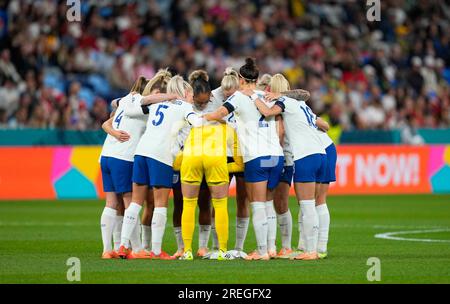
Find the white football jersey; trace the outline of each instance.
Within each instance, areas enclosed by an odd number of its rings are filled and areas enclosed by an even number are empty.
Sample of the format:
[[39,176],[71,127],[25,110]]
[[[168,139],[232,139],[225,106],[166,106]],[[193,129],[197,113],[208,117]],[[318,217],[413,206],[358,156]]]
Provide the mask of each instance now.
[[177,137],[180,130],[199,120],[198,116],[194,112],[192,104],[179,100],[174,101],[168,101],[150,105],[149,107],[149,115],[147,123],[147,127],[136,149],[135,154],[149,157],[168,165],[172,167],[174,159],[173,150],[175,145],[177,145]]
[[282,113],[285,127],[286,135],[292,148],[294,160],[298,160],[313,154],[326,154],[321,140],[317,131],[316,121],[317,117],[307,105],[304,101],[299,101],[284,96],[274,103],[283,109]]
[[221,87],[219,87],[211,91],[211,101],[212,107],[216,110],[221,107],[226,100],[226,98],[225,98]]
[[[223,93],[223,91],[221,87],[219,87],[211,92],[211,108],[215,111],[219,108],[225,103],[226,99]],[[236,130],[236,121],[234,113],[231,113],[226,116],[223,119],[229,126]],[[227,148],[227,156],[229,157],[233,157],[233,148],[228,145]]]
[[191,128],[191,126],[184,126],[178,133],[176,139],[176,141],[172,148],[172,153],[175,158],[179,152],[180,151],[184,149],[184,145],[187,138],[190,132]]
[[[236,127],[242,155],[245,163],[259,157],[268,156],[283,156],[283,150],[280,144],[279,137],[277,131],[275,117],[265,118],[258,110],[251,98],[238,91],[229,97],[224,105],[231,112],[235,113]],[[263,100],[264,92],[255,90],[254,92]]]
[[[226,98],[225,98],[221,87],[219,87],[211,92],[211,108],[215,111],[222,106],[226,102]],[[236,129],[236,121],[234,113],[231,113],[226,116],[222,119],[225,121],[234,129]]]
[[322,131],[323,130],[318,129],[317,132],[318,130],[319,137],[322,143],[323,148],[325,149],[332,144],[334,143],[327,133]]
[[126,107],[135,102],[139,107],[142,96],[139,94],[129,94],[121,99],[119,102],[113,118],[113,128],[116,130],[121,130],[126,132],[130,135],[130,139],[125,142],[121,142],[112,136],[108,134],[104,143],[101,154],[102,156],[111,157],[127,161],[133,161],[136,148],[142,135],[145,132],[147,116],[143,115],[140,117],[134,117],[132,118],[125,115],[125,111]]
[[284,138],[283,150],[284,156],[284,166],[293,166],[294,164],[293,153],[292,148],[286,135]]

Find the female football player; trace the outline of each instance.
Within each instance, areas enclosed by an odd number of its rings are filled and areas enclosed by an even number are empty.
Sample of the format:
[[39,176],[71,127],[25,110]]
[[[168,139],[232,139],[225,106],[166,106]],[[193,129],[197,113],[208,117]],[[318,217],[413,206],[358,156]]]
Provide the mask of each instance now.
[[231,113],[235,114],[238,135],[245,164],[244,177],[247,184],[247,193],[253,213],[253,221],[258,247],[257,251],[247,256],[247,260],[269,260],[268,249],[268,227],[274,227],[268,221],[275,221],[275,234],[276,232],[276,216],[273,204],[273,191],[278,184],[283,166],[283,152],[280,142],[275,117],[266,118],[259,113],[253,102],[265,93],[255,90],[259,72],[252,58],[247,58],[245,65],[240,68],[239,73],[240,89],[252,92],[251,98],[238,91],[231,95],[224,104],[214,113],[205,115],[206,120],[219,120]]
[[[200,189],[198,202],[199,208],[199,248],[196,255],[203,258],[208,252],[208,243],[211,230],[211,196],[205,179],[203,179]],[[209,78],[206,72],[202,70],[198,70],[191,73],[189,77],[189,83],[193,89],[193,97],[194,111],[200,116],[210,109],[211,105],[210,100],[211,94],[211,90],[208,83]],[[179,182],[175,185],[174,192],[174,229],[180,229],[181,233],[181,223],[183,207],[183,203],[182,196],[178,195],[176,196],[182,200],[175,200],[175,191],[181,191],[181,187],[180,172],[176,172],[174,176],[177,176]],[[181,151],[184,147],[184,143],[190,132],[190,128],[180,131],[180,137],[178,140]],[[184,242],[182,239],[183,248],[179,246],[177,253],[173,256],[180,257],[184,253]],[[181,253],[179,249],[183,249]]]
[[[142,109],[135,100],[143,99],[149,101],[159,101],[165,99],[175,98],[177,95],[159,94],[160,85],[167,73],[166,71],[159,71],[150,81],[140,78],[130,94],[123,98],[114,102],[116,109],[113,116],[107,121],[103,125],[104,130],[109,134],[105,141],[105,145],[103,149],[101,162],[103,177],[109,188],[113,186],[124,191],[120,196],[123,200],[126,208],[131,203],[131,178],[134,152],[141,136],[145,130],[146,116],[129,117],[124,115],[125,109],[138,106],[142,113]],[[139,225],[133,232],[130,240],[133,251],[128,256],[128,258],[145,258],[149,255],[142,250],[141,243],[139,239]],[[146,199],[149,211],[153,210],[153,197],[152,193],[148,193]],[[123,218],[119,216],[116,227],[121,227]],[[146,96],[141,96],[140,93]]]
[[[269,256],[272,258],[289,258],[293,252],[291,248],[292,226],[292,218],[290,210],[288,206],[289,200],[289,193],[293,175],[293,160],[292,149],[285,135],[283,139],[284,165],[279,184],[275,190],[274,195],[274,204],[278,222],[282,238],[282,248],[278,254],[274,251],[275,245],[272,239],[269,236]],[[275,94],[282,95],[301,100],[308,100],[310,95],[308,91],[299,89],[295,90],[290,90],[290,87],[280,80],[280,74],[276,74],[273,78],[270,74],[265,74],[258,80],[257,87],[261,90],[266,91],[266,101],[272,101]],[[267,96],[271,96],[273,98],[268,100]]]
[[[192,89],[188,83],[183,80],[181,76],[173,76],[167,84],[167,94],[174,94],[183,97],[186,101],[178,99],[171,101],[166,101],[145,107],[149,113],[146,129],[140,140],[135,152],[133,171],[133,187],[132,202],[125,212],[119,256],[125,258],[130,251],[128,244],[131,234],[137,223],[137,219],[145,198],[146,191],[149,187],[153,188],[155,205],[152,222],[152,250],[150,254],[153,259],[161,259],[168,260],[173,258],[161,249],[167,218],[168,199],[173,182],[173,167],[174,158],[170,152],[175,143],[178,132],[188,124],[195,125],[201,125],[202,119],[195,114],[192,107]],[[135,110],[131,109],[125,115],[133,114]]]
[[330,183],[336,181],[336,174],[335,176],[337,156],[336,146],[326,132],[318,130],[321,140],[327,156],[327,161],[326,170],[324,175],[317,185],[316,194],[316,209],[319,220],[319,229],[317,250],[319,258],[322,259],[326,258],[328,254],[327,251],[328,239],[330,223],[330,214],[326,202],[328,192]]
[[[247,197],[243,172],[230,173],[230,180],[235,176],[237,209],[236,220],[235,244],[234,249],[226,252],[235,258],[244,258],[247,256],[244,251],[244,244],[248,229],[250,213],[249,212],[249,203]],[[239,88],[239,75],[237,71],[231,67],[227,67],[224,72],[220,87],[211,92],[211,109],[214,111],[221,107],[228,97],[235,93]],[[219,248],[215,226],[214,215],[214,209],[213,211],[212,229],[213,241],[213,250],[211,255],[206,258],[215,259]],[[236,129],[236,123],[233,112],[229,115],[223,118],[230,128]],[[233,154],[233,147],[227,146],[227,161],[231,163],[234,161]],[[234,130],[235,136],[238,137]]]
[[[226,259],[224,255],[227,249],[228,233],[228,218],[227,203],[229,176],[229,169],[232,165],[227,164],[227,148],[229,140],[234,141],[233,130],[228,130],[227,124],[215,123],[209,123],[208,125],[204,125],[200,128],[192,128],[185,143],[185,147],[183,153],[183,161],[181,165],[181,176],[183,195],[183,203],[182,226],[183,238],[185,246],[185,252],[181,259],[186,260],[192,260],[192,236],[194,229],[195,208],[197,204],[199,191],[201,183],[204,177],[211,193],[212,201],[215,213],[215,225],[217,233],[219,245],[219,250],[218,259]],[[202,113],[206,113],[211,111],[211,107],[210,98],[211,90],[206,72],[200,70],[195,72],[189,77],[194,90],[194,94],[198,97],[196,103],[198,108],[202,109]]]
[[[327,161],[326,154],[317,130],[319,128],[326,131],[329,127],[327,123],[316,116],[306,104],[304,101],[297,101],[288,97],[283,96],[276,101],[274,106],[270,108],[261,100],[258,97],[254,102],[263,116],[269,117],[282,114],[284,119],[287,138],[292,147],[294,162],[294,188],[301,208],[302,228],[305,238],[305,252],[299,254],[290,258],[296,260],[315,260],[319,258],[317,251],[317,247],[319,224],[319,220],[315,205],[315,192],[316,184],[323,180],[326,168]],[[288,88],[288,82],[283,77],[282,79]]]
[[[119,222],[118,210],[123,203],[123,198],[129,195],[131,191],[132,158],[129,153],[134,153],[135,144],[129,141],[129,133],[139,134],[145,126],[145,122],[143,123],[136,122],[131,129],[127,124],[120,126],[122,112],[115,111],[109,121],[102,126],[108,130],[107,124],[116,121],[115,128],[111,126],[110,133],[106,138],[102,150],[100,159],[104,192],[106,197],[106,204],[101,217],[101,227],[103,246],[103,251],[102,258],[107,259],[118,257],[116,253],[112,248],[111,244],[114,228],[120,225]],[[123,98],[125,102],[133,95],[142,93],[147,81],[144,77],[139,77],[128,95]],[[133,242],[134,247],[139,246],[134,237]]]
[[[330,216],[328,208],[326,204],[326,199],[330,183],[336,180],[335,172],[337,156],[336,148],[333,142],[326,132],[319,129],[317,129],[320,138],[327,155],[327,164],[325,176],[320,182],[316,184],[316,208],[319,219],[318,252],[318,256],[322,259],[327,257],[327,248],[330,220]],[[297,100],[302,100],[306,102],[309,99],[310,95],[308,91],[300,90],[296,90],[280,93],[276,88],[272,88],[271,92],[265,95],[267,100],[275,100],[283,96],[287,96]],[[304,235],[301,230],[301,216],[299,219],[299,239],[298,248],[301,254],[304,250],[305,241],[304,239]],[[288,85],[287,81],[282,75],[278,75],[277,80],[271,85],[283,88]],[[287,255],[282,256],[286,257]]]

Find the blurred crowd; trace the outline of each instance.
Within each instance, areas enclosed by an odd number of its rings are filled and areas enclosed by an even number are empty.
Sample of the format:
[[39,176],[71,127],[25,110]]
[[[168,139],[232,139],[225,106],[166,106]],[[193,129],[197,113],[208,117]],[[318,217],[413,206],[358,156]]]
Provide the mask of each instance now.
[[109,115],[109,104],[112,99],[125,95],[139,74],[151,78],[160,67],[170,66],[181,75],[186,76],[194,69],[203,68],[209,72],[213,88],[219,86],[223,71],[228,66],[240,67],[246,55],[256,58],[261,73],[284,73],[293,88],[303,88],[311,91],[311,107],[329,121],[337,134],[343,130],[366,129],[438,128],[450,126],[450,0],[381,0],[381,21],[369,22],[366,17],[366,1],[277,0],[203,0],[158,0],[126,1],[117,0],[81,1],[81,22],[69,22],[66,17],[67,1],[47,0],[0,1],[0,126],[12,128],[60,128],[82,130],[99,128]]

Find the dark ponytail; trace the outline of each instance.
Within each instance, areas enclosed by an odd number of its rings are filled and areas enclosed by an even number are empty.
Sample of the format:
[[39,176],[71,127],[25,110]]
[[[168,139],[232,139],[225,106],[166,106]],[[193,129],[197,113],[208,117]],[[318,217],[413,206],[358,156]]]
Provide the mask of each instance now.
[[189,82],[193,89],[193,93],[195,97],[196,96],[203,93],[211,93],[211,88],[209,82],[209,77],[206,71],[202,70],[197,70],[193,72],[192,72],[189,77]]
[[245,63],[246,64],[242,66],[239,71],[240,77],[241,77],[247,82],[256,82],[258,79],[259,75],[259,71],[257,67],[256,66],[254,59],[250,58],[246,58]]

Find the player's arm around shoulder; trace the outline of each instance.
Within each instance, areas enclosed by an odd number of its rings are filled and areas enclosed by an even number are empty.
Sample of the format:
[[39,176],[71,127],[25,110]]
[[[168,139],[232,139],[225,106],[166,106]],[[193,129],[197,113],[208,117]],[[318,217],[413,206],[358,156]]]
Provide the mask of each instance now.
[[180,104],[183,108],[184,115],[184,119],[188,122],[188,124],[195,128],[197,127],[201,127],[204,123],[203,118],[203,116],[198,114],[195,112],[192,104],[187,102],[181,101],[181,104]]
[[224,117],[233,112],[237,109],[238,105],[238,96],[239,92],[237,91],[229,97],[228,98],[221,107],[218,108],[215,112],[206,114],[205,113],[204,118],[208,121],[219,121],[223,120]]
[[270,117],[279,115],[283,112],[285,107],[283,102],[278,100],[272,107],[270,107],[263,101],[259,98],[254,99],[254,103],[260,113],[266,117]]
[[130,118],[140,118],[148,114],[149,112],[148,106],[143,106],[140,101],[143,97],[139,94],[135,94],[128,100],[122,100],[121,103],[121,107],[123,107],[124,115]]
[[266,93],[265,99],[271,102],[276,100],[283,96],[284,96],[300,101],[305,101],[305,102],[309,100],[311,95],[309,91],[301,89],[294,89],[296,90],[291,90],[280,93],[270,92]]
[[181,97],[176,94],[162,93],[158,93],[156,94],[152,94],[142,97],[141,101],[141,105],[149,105],[166,101],[172,101],[181,99]]
[[316,123],[317,127],[323,131],[327,132],[330,128],[329,124],[324,120],[322,118],[318,117],[316,121]]
[[297,100],[301,100],[305,101],[305,102],[309,100],[311,95],[309,91],[301,89],[295,89],[297,90],[292,90],[280,93],[283,95],[291,98]]
[[108,134],[112,136],[118,140],[120,142],[125,142],[129,140],[130,139],[130,135],[126,132],[122,130],[118,130],[114,129],[113,124],[114,115],[112,115],[109,119],[102,124],[102,129]]
[[203,116],[207,121],[219,121],[219,122],[223,121],[223,117],[224,117],[230,113],[226,106],[222,106],[214,112],[212,113],[208,113]]

